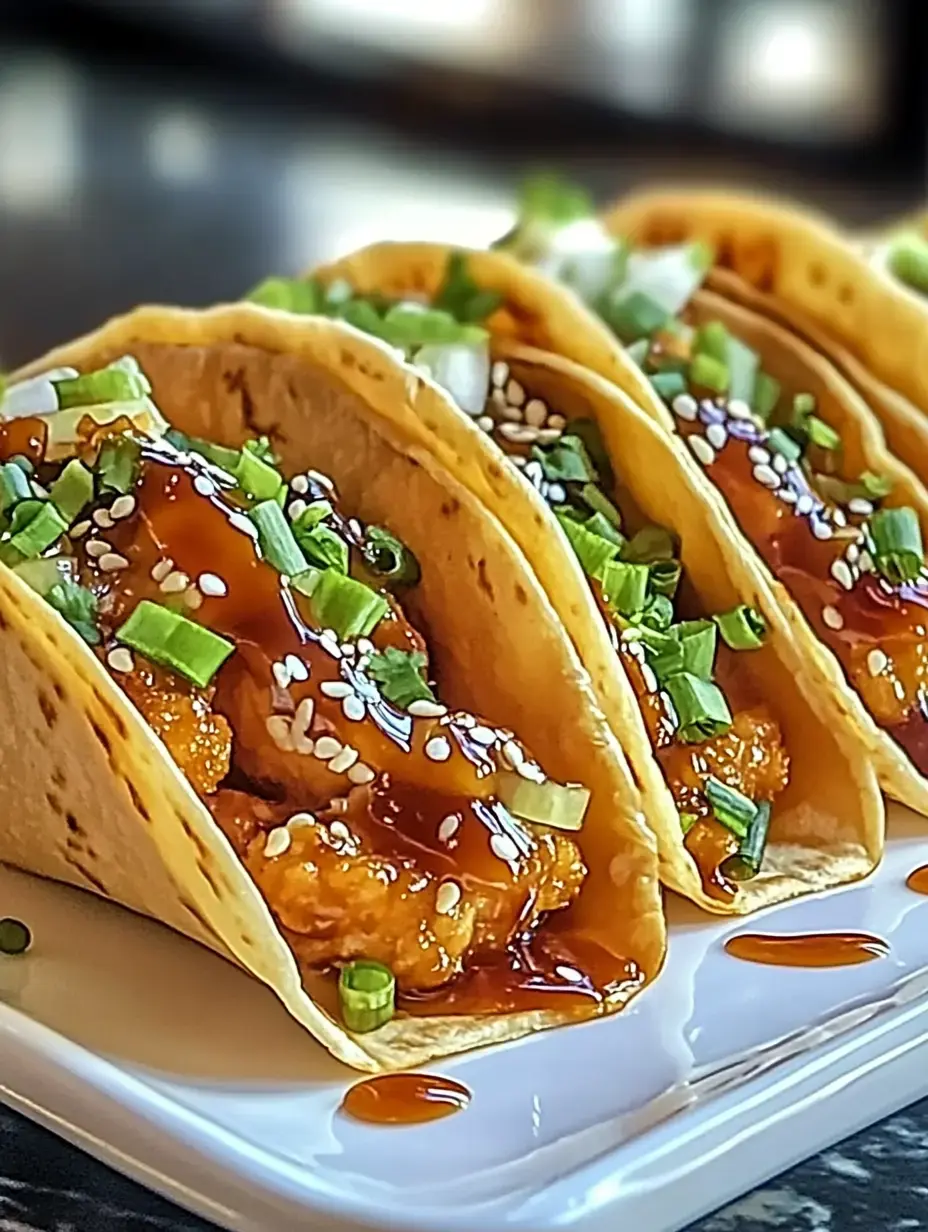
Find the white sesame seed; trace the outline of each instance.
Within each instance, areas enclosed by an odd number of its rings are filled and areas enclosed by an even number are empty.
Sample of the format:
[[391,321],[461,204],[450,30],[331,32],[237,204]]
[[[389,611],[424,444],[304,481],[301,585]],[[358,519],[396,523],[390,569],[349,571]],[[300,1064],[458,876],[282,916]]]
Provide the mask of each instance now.
[[256,527],[247,516],[238,512],[232,512],[228,518],[229,524],[256,541],[258,536]]
[[558,413],[551,413],[548,417],[546,424],[546,428],[562,432],[566,426],[567,422],[566,417]]
[[766,487],[772,489],[777,489],[780,485],[780,477],[772,467],[764,464],[760,464],[753,467],[753,476],[756,481]]
[[320,647],[324,650],[332,657],[336,659],[341,659],[341,651],[337,640],[324,632],[320,637]]
[[562,484],[555,482],[551,482],[548,486],[545,494],[548,501],[553,504],[560,504],[565,502],[567,498],[566,490]]
[[871,554],[864,548],[860,553],[858,564],[859,570],[863,573],[870,573],[873,569],[873,562]]
[[676,396],[673,401],[672,408],[675,415],[680,418],[691,422],[696,420],[698,413],[698,405],[695,399],[689,394],[684,393]]
[[425,753],[428,758],[436,762],[442,762],[449,759],[452,751],[450,743],[446,737],[442,736],[436,736],[428,740],[425,745]]
[[341,820],[335,819],[329,823],[328,828],[330,836],[334,839],[340,842],[349,842],[353,841],[353,836],[348,826]]
[[291,835],[286,826],[279,826],[269,832],[266,838],[264,849],[264,856],[269,859],[282,855],[289,849],[291,842]]
[[516,768],[517,773],[528,781],[538,783],[542,783],[546,781],[546,776],[539,766],[534,761],[522,761]]
[[536,458],[526,462],[524,466],[524,473],[527,480],[537,486],[542,482],[544,473],[541,463]]
[[184,592],[183,599],[184,604],[191,610],[196,611],[202,606],[203,600],[203,595],[193,585]]
[[510,463],[517,468],[521,469],[526,468],[528,460],[523,456],[518,455],[509,456]]
[[115,671],[122,673],[131,673],[134,669],[134,660],[130,651],[126,647],[119,646],[110,650],[107,656],[108,665]]
[[824,607],[822,613],[822,619],[826,626],[832,630],[839,631],[844,628],[844,621],[840,612],[834,607],[829,605]]
[[94,538],[87,541],[85,548],[86,554],[92,558],[99,558],[113,551],[112,545],[108,542],[104,540]]
[[467,730],[469,730],[476,726],[476,720],[472,715],[464,711],[458,711],[452,717],[453,721],[459,726]]
[[492,433],[495,426],[495,421],[492,416],[486,415],[481,415],[476,421],[478,427],[486,433]]
[[174,563],[171,558],[162,558],[151,568],[150,575],[153,580],[160,583],[166,578],[173,568]]
[[372,781],[375,777],[373,770],[363,762],[358,762],[349,770],[347,776],[350,782],[355,785],[364,785]]
[[460,825],[460,818],[452,814],[444,817],[438,828],[437,834],[439,841],[446,843],[450,841],[454,836]]
[[499,433],[508,441],[515,444],[527,444],[536,442],[538,435],[538,429],[526,425],[506,422],[499,425]]
[[287,514],[291,521],[295,521],[306,510],[308,506],[306,501],[298,497],[289,503],[287,510]]
[[838,558],[832,563],[830,572],[833,578],[846,590],[852,590],[854,583],[850,567],[844,559]]
[[796,504],[797,500],[797,495],[794,490],[786,486],[781,486],[776,493],[779,499],[785,503],[790,504]]
[[308,492],[309,486],[309,481],[305,475],[296,475],[291,481],[291,489],[299,495],[304,495]]
[[484,746],[489,746],[495,743],[496,739],[496,734],[494,730],[482,725],[477,725],[469,733],[471,739],[477,743]]
[[303,734],[308,732],[314,717],[315,702],[313,698],[307,697],[300,701],[293,718],[291,730],[296,733]]
[[190,581],[189,577],[184,573],[179,571],[172,571],[160,583],[159,588],[162,592],[168,594],[181,593],[186,590],[189,585]]
[[748,458],[753,464],[760,465],[769,465],[771,460],[771,455],[769,451],[762,446],[755,444],[748,449]]
[[417,699],[410,703],[407,709],[409,714],[415,717],[422,718],[439,718],[444,716],[447,712],[447,708],[441,704],[430,699]]
[[839,508],[835,508],[832,512],[832,519],[835,525],[841,528],[847,527],[847,517],[843,510]]
[[274,743],[282,751],[293,752],[293,745],[291,735],[291,721],[283,715],[272,715],[266,719],[265,726]]
[[213,481],[206,474],[197,474],[194,478],[193,485],[196,492],[202,496],[209,497],[215,494],[217,490]]
[[296,731],[295,724],[291,728],[291,740],[293,745],[293,749],[298,755],[308,757],[314,753],[315,743],[313,739],[305,732]]
[[335,486],[332,480],[326,475],[310,468],[306,473],[307,477],[313,480],[330,492],[334,492]]
[[114,520],[122,520],[131,516],[134,512],[136,508],[136,499],[134,495],[128,494],[124,494],[117,497],[112,504],[109,511]]
[[789,468],[789,463],[784,455],[777,453],[774,457],[772,463],[773,468],[780,476],[784,476]]
[[699,435],[692,435],[687,438],[688,443],[691,450],[697,459],[705,466],[713,465],[715,459],[715,453],[712,447],[704,437]]
[[848,507],[849,512],[856,515],[867,517],[873,513],[874,507],[870,501],[859,497],[855,497],[850,500]]
[[747,403],[740,399],[734,399],[728,402],[727,407],[728,414],[734,419],[749,420],[753,418],[753,412]]
[[583,982],[584,978],[581,972],[572,967],[564,965],[557,965],[555,968],[555,973],[566,982],[575,984]]
[[658,691],[658,680],[655,673],[648,663],[645,662],[641,664],[641,671],[642,677],[645,687],[649,693],[654,693]]
[[888,595],[892,595],[894,592],[894,586],[884,577],[880,577],[878,580],[880,588]]
[[112,518],[107,509],[98,509],[93,513],[92,518],[93,522],[99,527],[103,529],[109,529],[113,527],[114,523]]
[[539,444],[544,445],[552,444],[562,436],[563,432],[561,428],[553,428],[546,426],[538,431],[537,440]]
[[493,363],[491,370],[491,382],[494,387],[501,389],[505,386],[509,375],[509,369],[508,364],[502,361],[497,361]]
[[304,827],[314,825],[316,820],[313,814],[306,812],[298,812],[290,817],[287,822],[288,829],[295,830]]
[[816,538],[824,541],[833,538],[833,529],[830,524],[820,519],[816,519],[811,522],[813,533]]
[[320,691],[327,697],[335,699],[345,698],[353,693],[353,689],[351,685],[343,681],[325,681],[320,686]]
[[728,434],[724,425],[720,423],[712,423],[706,428],[705,435],[709,443],[714,449],[719,450],[725,446],[728,438]]
[[521,407],[525,401],[525,390],[515,378],[509,380],[506,389],[507,402],[512,406]]
[[353,722],[361,722],[366,716],[366,707],[364,701],[359,697],[353,694],[344,698],[341,705],[343,715],[347,719]]
[[846,557],[849,563],[853,565],[857,563],[860,557],[861,551],[856,543],[851,543],[847,548],[846,553]]
[[349,642],[342,642],[340,648],[343,657],[347,659],[353,659],[356,654],[356,649],[355,645]]
[[438,888],[435,901],[435,912],[440,915],[448,915],[454,910],[461,898],[462,894],[460,885],[455,881],[445,881]]
[[901,681],[897,679],[893,683],[893,689],[896,696],[899,701],[905,701],[905,689]]
[[869,652],[867,659],[867,667],[869,672],[872,677],[879,677],[889,664],[888,656],[879,648],[875,648]]
[[[508,408],[506,402],[506,398],[504,390],[496,388],[492,390],[489,401],[492,406],[496,407],[499,413],[509,418],[516,418],[521,419],[521,412],[516,408]],[[507,416],[507,411],[510,412]]]
[[490,847],[494,855],[501,860],[510,863],[516,861],[519,856],[519,850],[513,839],[508,835],[501,833],[491,835]]
[[359,755],[358,750],[346,744],[337,755],[328,762],[328,768],[331,772],[340,774],[345,773],[358,761]]
[[130,565],[127,558],[118,553],[112,552],[107,552],[99,558],[98,563],[100,568],[105,572],[116,572],[126,568]]
[[322,736],[315,742],[314,755],[319,760],[329,761],[337,755],[342,749],[342,742],[331,736]]
[[797,502],[797,513],[803,516],[808,516],[812,511],[814,507],[814,501],[812,497],[809,493],[802,493]]
[[363,655],[369,655],[374,653],[375,646],[370,639],[363,636],[362,638],[358,639],[357,646],[358,652]]
[[90,530],[92,523],[88,520],[81,520],[73,525],[68,532],[70,539],[77,539],[82,537]]
[[303,660],[293,653],[288,653],[285,657],[284,662],[292,680],[304,682],[309,679],[309,667]]
[[202,573],[198,579],[197,584],[201,592],[208,597],[225,597],[228,593],[228,587],[223,578],[213,573]]
[[526,423],[532,426],[540,429],[544,426],[548,416],[548,409],[540,399],[532,398],[526,404],[524,408],[524,418]]
[[272,673],[279,688],[285,689],[289,686],[291,679],[289,671],[285,663],[277,661],[272,664]]
[[525,755],[520,745],[515,740],[509,740],[504,745],[502,749],[502,754],[505,761],[515,769],[525,761]]

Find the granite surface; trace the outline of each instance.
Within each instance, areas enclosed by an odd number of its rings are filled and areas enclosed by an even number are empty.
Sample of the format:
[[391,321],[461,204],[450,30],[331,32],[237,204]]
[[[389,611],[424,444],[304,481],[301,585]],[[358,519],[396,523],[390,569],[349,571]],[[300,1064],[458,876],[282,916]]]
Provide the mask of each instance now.
[[[913,1232],[928,1227],[928,1099],[796,1167],[733,1204],[692,1226],[687,1232]],[[108,1169],[43,1129],[0,1107],[0,1232],[142,1232],[146,1229],[162,1229],[166,1232],[207,1232],[212,1227]]]

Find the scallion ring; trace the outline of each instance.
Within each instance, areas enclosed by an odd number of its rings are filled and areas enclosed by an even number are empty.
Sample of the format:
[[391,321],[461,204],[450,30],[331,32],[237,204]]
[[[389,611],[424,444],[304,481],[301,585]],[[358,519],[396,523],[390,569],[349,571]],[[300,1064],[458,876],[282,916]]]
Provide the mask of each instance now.
[[343,966],[339,974],[338,989],[342,1019],[346,1028],[355,1033],[366,1033],[377,1029],[391,1020],[395,1011],[396,982],[392,971],[383,964],[370,960],[357,960]]

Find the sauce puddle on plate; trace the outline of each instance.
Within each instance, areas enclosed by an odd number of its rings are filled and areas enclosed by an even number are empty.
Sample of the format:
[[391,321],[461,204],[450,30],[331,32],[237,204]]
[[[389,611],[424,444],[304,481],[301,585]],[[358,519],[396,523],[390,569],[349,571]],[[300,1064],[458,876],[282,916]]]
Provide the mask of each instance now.
[[889,955],[890,947],[886,941],[872,934],[856,932],[837,932],[782,935],[744,933],[731,938],[724,945],[726,952],[737,958],[761,964],[800,967],[838,967],[864,963]]
[[449,1079],[431,1075],[406,1073],[382,1075],[359,1082],[348,1090],[341,1105],[342,1111],[357,1120],[375,1124],[416,1124],[444,1118],[467,1108],[472,1094],[464,1085]]
[[924,865],[915,869],[909,876],[906,882],[907,887],[916,893],[924,895],[928,895],[928,865]]

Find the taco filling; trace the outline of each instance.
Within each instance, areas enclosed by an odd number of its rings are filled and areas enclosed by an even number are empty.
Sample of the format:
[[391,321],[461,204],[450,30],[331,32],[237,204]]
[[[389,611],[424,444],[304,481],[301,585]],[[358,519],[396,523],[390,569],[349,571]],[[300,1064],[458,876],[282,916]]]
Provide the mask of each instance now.
[[[265,439],[234,450],[173,432],[149,398],[150,386],[134,359],[127,357],[97,372],[57,371],[10,388],[0,408],[0,559],[60,613],[129,696],[220,826],[262,893],[304,971],[340,971],[341,1013],[350,1030],[372,1029],[391,1017],[396,998],[406,1011],[468,1013],[588,1005],[643,979],[634,965],[570,934],[567,910],[581,890],[587,871],[573,834],[581,828],[590,793],[582,786],[551,781],[514,732],[445,705],[429,675],[428,643],[402,606],[420,576],[416,557],[384,527],[363,525],[342,510],[332,481],[313,471],[284,478]],[[703,814],[694,793],[693,819]]]

